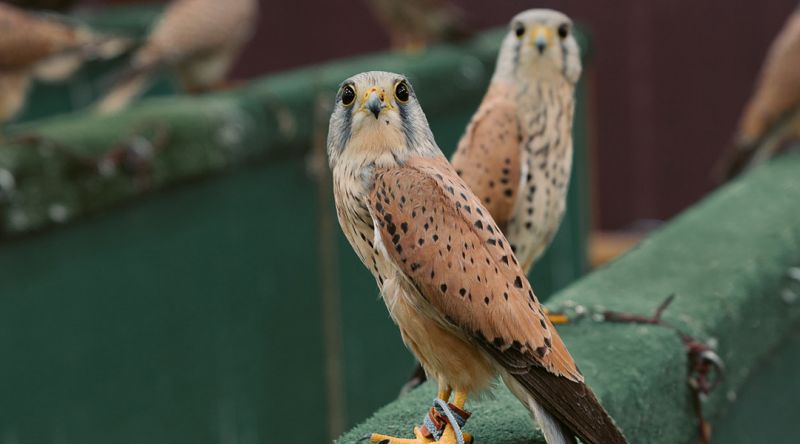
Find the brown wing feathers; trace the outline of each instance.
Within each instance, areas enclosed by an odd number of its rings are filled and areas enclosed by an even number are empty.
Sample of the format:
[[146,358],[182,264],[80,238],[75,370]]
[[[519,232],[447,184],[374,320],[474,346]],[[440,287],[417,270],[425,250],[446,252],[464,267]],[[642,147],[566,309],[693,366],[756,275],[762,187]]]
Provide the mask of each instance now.
[[486,210],[458,177],[444,158],[430,159],[412,159],[404,166],[376,171],[369,205],[388,254],[448,327],[482,347],[537,400],[588,443],[625,443],[608,415],[585,384],[559,336],[546,317],[507,242]]
[[520,181],[521,168],[520,161],[520,141],[523,133],[518,123],[516,105],[506,100],[496,100],[491,103],[483,104],[478,114],[473,118],[452,159],[452,163],[460,177],[466,182],[494,218],[498,226],[505,231],[505,227],[513,213]]

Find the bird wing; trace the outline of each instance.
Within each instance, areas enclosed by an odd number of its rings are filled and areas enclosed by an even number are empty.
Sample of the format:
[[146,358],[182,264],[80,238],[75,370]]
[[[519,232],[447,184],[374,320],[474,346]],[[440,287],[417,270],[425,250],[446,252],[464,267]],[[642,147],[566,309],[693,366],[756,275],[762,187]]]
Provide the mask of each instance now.
[[509,244],[485,208],[444,158],[426,158],[416,157],[401,166],[376,170],[368,204],[373,221],[387,254],[426,302],[419,305],[425,310],[431,309],[434,318],[446,328],[482,348],[541,405],[588,444],[619,444],[627,441],[587,386],[565,346],[545,314],[512,252]]
[[522,133],[517,117],[516,105],[508,100],[496,100],[484,103],[473,118],[466,132],[460,141],[452,160],[453,165],[458,173],[474,192],[488,210],[501,229],[505,232],[506,225],[512,217],[519,187],[521,171],[520,144]]
[[0,69],[16,69],[28,67],[57,52],[75,45],[77,34],[75,28],[55,20],[37,16],[23,11],[12,6],[0,3]]
[[754,140],[763,137],[773,123],[782,117],[790,110],[800,105],[800,57],[800,9],[797,9],[791,16],[773,43],[765,60],[754,94],[746,107],[740,127],[743,136]]
[[488,348],[498,361],[510,371],[521,371],[533,366],[541,367],[554,374],[575,381],[583,381],[574,362],[547,318],[508,243],[488,212],[444,158],[420,158],[407,161],[404,166],[378,170],[368,204],[387,253],[428,302],[446,326]]
[[771,46],[763,65],[753,93],[746,105],[737,131],[735,143],[715,165],[714,174],[718,181],[730,179],[749,166],[761,144],[775,131],[780,131],[781,122],[789,117],[792,112],[800,107],[800,32],[800,9],[796,9]]

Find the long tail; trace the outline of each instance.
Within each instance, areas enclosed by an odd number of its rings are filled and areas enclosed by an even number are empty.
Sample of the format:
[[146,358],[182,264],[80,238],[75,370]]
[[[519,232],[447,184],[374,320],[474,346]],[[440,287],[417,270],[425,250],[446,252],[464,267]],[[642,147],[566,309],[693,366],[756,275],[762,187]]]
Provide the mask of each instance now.
[[539,404],[535,400],[532,396],[528,395],[526,401],[529,410],[536,421],[540,426],[544,435],[545,439],[548,444],[577,444],[575,435],[559,421],[555,417],[551,415]]
[[566,427],[556,418],[552,415],[528,393],[522,385],[513,377],[509,375],[503,375],[503,379],[506,385],[511,391],[528,409],[533,419],[540,427],[548,444],[576,444],[576,438],[574,433]]
[[527,373],[513,374],[503,374],[503,380],[512,392],[529,410],[542,429],[548,444],[576,444],[576,437],[586,444],[627,444],[626,440],[613,421],[587,386],[581,382],[574,382],[560,376],[556,376],[541,368],[531,368]]
[[111,90],[96,104],[96,110],[102,114],[112,113],[120,110],[124,108],[133,100],[137,97],[149,86],[151,77],[151,69],[132,69],[122,74],[115,83]]

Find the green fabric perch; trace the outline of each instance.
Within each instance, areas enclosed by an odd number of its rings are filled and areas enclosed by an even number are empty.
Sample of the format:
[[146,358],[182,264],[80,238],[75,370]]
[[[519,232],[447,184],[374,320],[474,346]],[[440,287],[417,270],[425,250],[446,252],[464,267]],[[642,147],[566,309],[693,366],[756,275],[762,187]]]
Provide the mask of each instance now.
[[[358,72],[379,68],[408,74],[412,80],[425,79],[417,84],[417,93],[422,97],[429,117],[440,116],[439,122],[446,126],[448,118],[457,119],[459,131],[463,129],[464,113],[475,108],[487,85],[504,29],[483,33],[463,45],[439,45],[419,55],[385,53],[317,66],[266,77],[238,90],[200,96],[165,97],[148,100],[114,116],[96,116],[86,111],[13,126],[5,143],[0,139],[0,237],[13,235],[72,220],[76,217],[164,186],[219,172],[243,161],[305,155],[312,139],[315,110],[320,98],[329,101],[342,80]],[[93,18],[103,28],[142,31],[132,25],[153,18],[149,9],[127,21]],[[163,146],[152,146],[160,137]],[[457,86],[452,88],[438,88],[444,84]],[[583,47],[588,45],[580,33]]]
[[[662,317],[698,339],[714,344],[726,367],[725,379],[704,404],[705,415],[713,421],[725,415],[749,375],[798,324],[800,284],[797,280],[800,267],[800,156],[787,156],[729,185],[674,220],[622,258],[550,298],[550,308],[580,304],[594,310],[604,309],[649,315],[670,294],[677,296]],[[661,326],[600,323],[587,318],[575,324],[558,328],[591,386],[632,443],[692,443],[698,441],[697,423],[687,382],[687,352],[676,334]],[[545,442],[518,401],[503,388],[495,390],[495,397],[468,403],[467,408],[474,413],[466,428],[481,444]],[[429,383],[378,411],[374,416],[336,441],[350,444],[371,431],[409,437],[413,425],[419,422],[435,395],[435,388]],[[751,424],[755,428],[769,425]]]

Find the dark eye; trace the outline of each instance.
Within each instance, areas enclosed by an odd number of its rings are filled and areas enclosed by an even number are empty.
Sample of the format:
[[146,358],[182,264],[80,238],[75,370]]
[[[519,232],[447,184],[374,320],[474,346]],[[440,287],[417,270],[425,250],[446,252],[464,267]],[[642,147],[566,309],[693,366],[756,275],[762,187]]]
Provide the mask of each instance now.
[[343,106],[348,106],[353,104],[355,97],[355,91],[351,85],[347,85],[342,88],[341,99]]
[[558,30],[558,34],[561,39],[563,39],[567,37],[569,33],[569,25],[567,24],[563,24],[559,26]]
[[517,37],[522,37],[525,31],[525,29],[523,25],[516,25],[515,29],[515,33]]
[[398,100],[402,103],[406,103],[409,99],[409,92],[408,85],[403,80],[396,85],[395,90],[395,95]]

